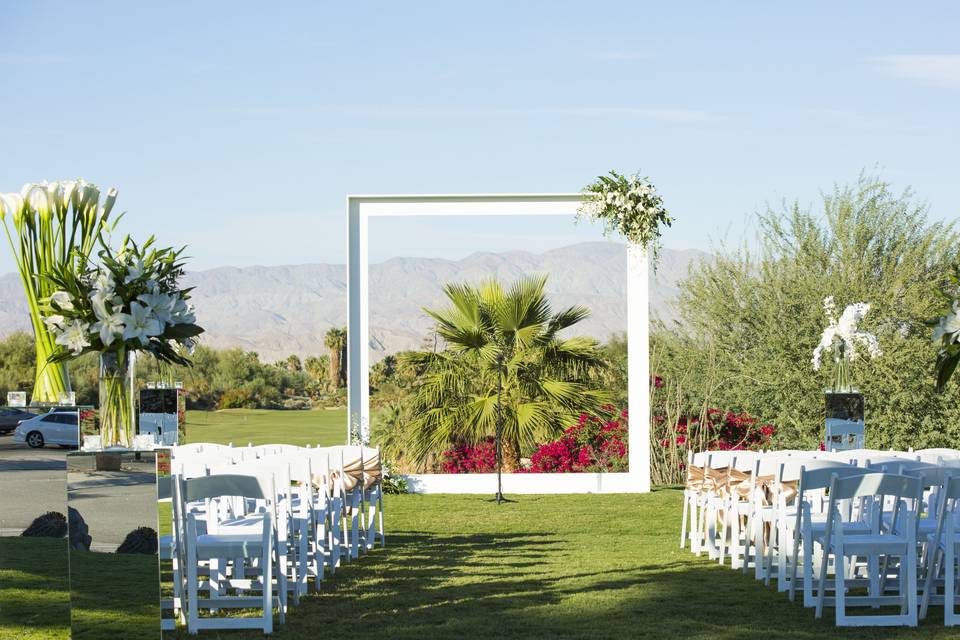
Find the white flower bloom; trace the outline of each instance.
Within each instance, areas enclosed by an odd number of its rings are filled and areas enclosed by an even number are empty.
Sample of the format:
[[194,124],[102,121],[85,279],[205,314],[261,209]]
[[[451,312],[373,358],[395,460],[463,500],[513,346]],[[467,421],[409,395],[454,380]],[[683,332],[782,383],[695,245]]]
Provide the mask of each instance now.
[[955,301],[951,312],[941,318],[939,324],[934,328],[933,339],[934,342],[940,342],[946,337],[946,342],[949,343],[957,342],[960,337],[960,302]]
[[79,320],[74,320],[55,340],[56,344],[64,346],[70,350],[75,355],[80,355],[85,347],[90,346],[88,337],[90,325],[86,324]]
[[94,313],[99,321],[114,315],[114,310],[107,305],[116,306],[121,304],[121,299],[111,290],[99,290],[94,293],[90,300]]
[[172,309],[172,324],[194,324],[196,320],[194,307],[181,298],[177,298]]
[[868,332],[859,330],[858,325],[868,312],[871,304],[863,303],[857,303],[849,305],[845,308],[839,319],[836,318],[836,309],[833,297],[824,298],[823,307],[828,320],[828,325],[823,331],[820,342],[814,350],[811,362],[815,371],[820,369],[823,353],[834,350],[834,361],[839,363],[841,356],[848,361],[855,361],[859,356],[857,346],[864,348],[871,359],[879,357],[883,354],[876,336]]
[[142,346],[148,346],[150,337],[163,334],[163,327],[156,317],[150,314],[146,308],[137,302],[130,302],[130,314],[120,314],[124,323],[123,335],[124,340],[130,340],[135,339],[139,340]]
[[116,313],[101,318],[91,326],[92,331],[99,333],[102,343],[108,347],[119,337],[124,334],[125,329],[124,320],[124,314]]
[[53,333],[58,334],[64,331],[64,327],[66,320],[64,316],[57,314],[51,315],[44,318],[44,322],[48,329]]
[[115,287],[115,283],[113,273],[106,269],[100,269],[93,284],[93,289],[97,291],[108,292],[112,292]]
[[154,293],[143,294],[139,295],[137,299],[145,306],[149,314],[156,316],[159,322],[165,325],[173,323],[171,322],[177,300],[172,296],[158,292],[156,288]]
[[142,260],[138,260],[134,263],[129,264],[128,269],[128,273],[124,280],[125,285],[142,277],[145,270]]
[[50,301],[58,306],[60,310],[66,311],[70,311],[74,309],[73,300],[69,293],[62,291],[57,291],[51,296]]

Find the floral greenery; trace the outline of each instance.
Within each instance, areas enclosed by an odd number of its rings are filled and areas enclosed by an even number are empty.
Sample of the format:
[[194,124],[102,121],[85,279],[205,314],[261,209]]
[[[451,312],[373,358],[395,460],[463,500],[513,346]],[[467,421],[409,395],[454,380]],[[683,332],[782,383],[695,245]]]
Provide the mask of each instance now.
[[652,257],[654,266],[659,262],[661,226],[671,227],[673,219],[665,208],[662,199],[649,179],[636,174],[624,175],[611,170],[608,175],[602,175],[583,189],[584,201],[579,210],[579,216],[604,222],[606,233],[618,233],[630,242],[646,249]]
[[619,411],[613,405],[605,405],[598,415],[582,414],[576,423],[565,430],[561,438],[553,442],[542,445],[531,455],[531,466],[524,471],[535,473],[592,472],[624,472],[628,470],[627,442],[628,424],[627,410]]
[[[24,185],[19,193],[0,194],[0,219],[9,242],[25,292],[36,345],[36,363],[32,402],[58,402],[60,394],[72,391],[66,364],[47,361],[55,349],[54,336],[42,320],[41,301],[53,293],[53,284],[48,277],[56,270],[83,268],[102,233],[111,230],[119,219],[107,224],[117,195],[116,189],[110,188],[101,206],[99,187],[80,180]],[[13,235],[7,224],[8,215],[13,223]]]
[[55,269],[48,279],[59,289],[42,302],[45,323],[55,335],[58,347],[50,357],[53,362],[68,360],[85,353],[146,351],[162,362],[188,366],[191,362],[183,353],[191,350],[203,329],[196,324],[193,309],[189,304],[190,289],[180,289],[178,282],[184,271],[180,257],[183,249],[155,248],[153,236],[141,247],[127,236],[116,253],[106,243],[99,253],[100,265],[85,264],[79,269]]
[[932,340],[938,347],[935,369],[936,375],[936,386],[938,391],[943,391],[946,384],[953,375],[960,361],[960,263],[953,265],[952,272],[948,276],[948,287],[944,290],[938,292],[944,301],[944,308],[940,317],[933,322],[927,323],[934,327]]
[[401,475],[397,475],[394,469],[394,465],[389,460],[383,460],[382,465],[382,472],[381,485],[384,493],[394,495],[409,493],[409,488],[407,479]]
[[182,250],[152,248],[155,240],[151,237],[141,248],[127,236],[116,254],[101,238],[102,250],[98,253],[100,265],[88,263],[54,268],[48,278],[58,290],[40,302],[45,324],[55,338],[56,349],[47,357],[50,362],[63,362],[91,352],[101,354],[101,379],[99,399],[101,446],[130,447],[133,439],[133,404],[128,381],[133,354],[139,351],[150,353],[159,361],[179,365],[188,365],[190,361],[180,352],[191,352],[198,335],[204,330],[196,324],[192,307],[188,304],[190,289],[180,289],[178,282],[183,273]]
[[496,471],[496,450],[494,437],[490,436],[476,444],[460,443],[456,444],[444,451],[441,457],[440,465],[443,473],[455,474],[468,473],[484,473]]

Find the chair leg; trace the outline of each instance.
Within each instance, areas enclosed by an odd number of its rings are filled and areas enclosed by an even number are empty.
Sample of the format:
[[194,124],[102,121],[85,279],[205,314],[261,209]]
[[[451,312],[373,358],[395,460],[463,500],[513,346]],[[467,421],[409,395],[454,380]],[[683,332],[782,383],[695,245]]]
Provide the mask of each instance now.
[[[835,624],[838,626],[844,626],[846,622],[845,599],[845,585],[848,559],[844,552],[842,545],[837,551],[835,558],[835,562],[840,564],[836,567],[835,574]],[[825,566],[826,562],[824,560],[824,571],[820,583],[821,587],[820,596],[818,603],[818,613],[817,618],[821,617],[823,603],[825,592],[825,586],[827,581],[825,575],[826,571]],[[825,560],[829,553],[825,549]]]
[[680,540],[680,548],[684,549],[686,545],[687,527],[687,519],[690,508],[690,498],[685,491],[682,514],[682,520]]
[[952,540],[948,536],[948,544],[944,554],[945,564],[944,607],[945,618],[944,620],[945,626],[954,626],[960,623],[960,615],[956,614],[957,591],[956,560],[955,545]]

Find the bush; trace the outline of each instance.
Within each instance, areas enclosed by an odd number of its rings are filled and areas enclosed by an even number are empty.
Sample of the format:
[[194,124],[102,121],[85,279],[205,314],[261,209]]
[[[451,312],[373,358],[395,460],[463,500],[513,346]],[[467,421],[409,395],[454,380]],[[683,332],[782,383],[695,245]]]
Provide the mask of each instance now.
[[496,452],[495,439],[491,436],[480,443],[475,445],[461,443],[453,446],[442,454],[440,463],[443,473],[459,474],[464,473],[488,473],[496,470]]
[[581,414],[576,424],[566,429],[562,437],[556,441],[542,445],[531,455],[531,466],[524,471],[535,473],[596,472],[622,472],[628,470],[627,449],[628,417],[627,411],[619,411],[609,404],[603,408],[603,413],[598,416]]

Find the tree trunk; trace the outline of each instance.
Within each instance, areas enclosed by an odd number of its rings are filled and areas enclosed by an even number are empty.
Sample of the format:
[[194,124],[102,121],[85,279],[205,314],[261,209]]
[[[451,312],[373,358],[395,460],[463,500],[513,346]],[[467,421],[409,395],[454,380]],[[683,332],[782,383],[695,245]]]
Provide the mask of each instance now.
[[338,378],[338,384],[340,388],[347,386],[347,356],[346,358],[347,342],[346,338],[345,336],[340,345],[339,367]]
[[340,374],[341,366],[340,362],[341,356],[341,348],[339,344],[334,344],[330,349],[329,371],[330,385],[333,391],[336,391],[340,386]]
[[503,468],[504,472],[513,472],[520,468],[520,450],[519,443],[514,439],[505,437],[502,442]]

